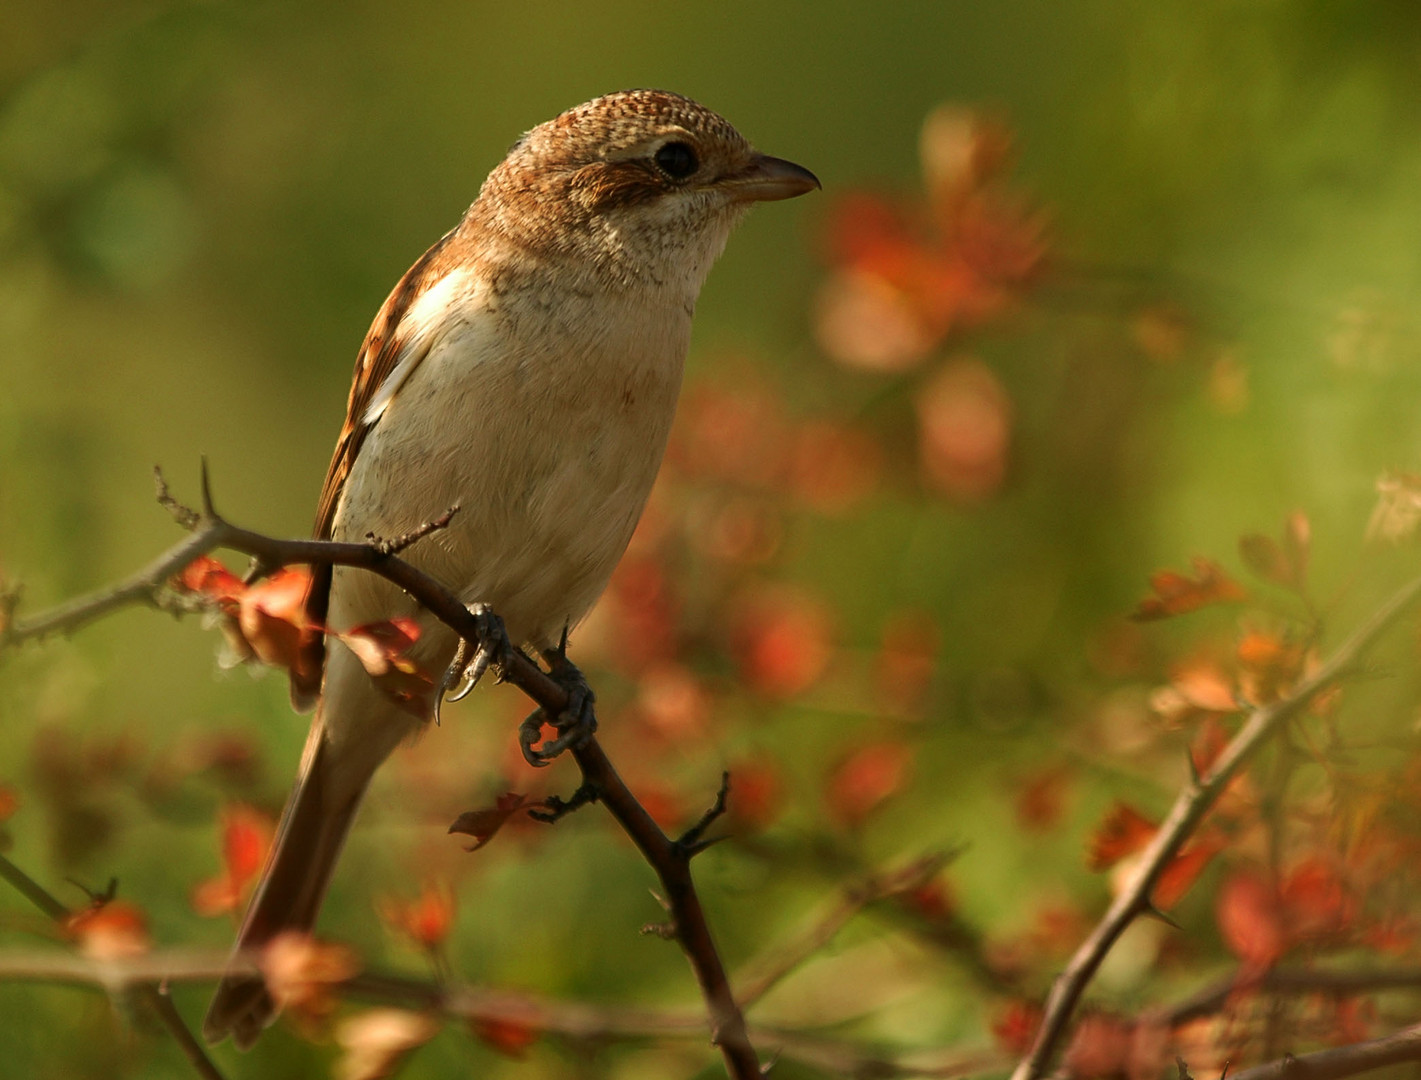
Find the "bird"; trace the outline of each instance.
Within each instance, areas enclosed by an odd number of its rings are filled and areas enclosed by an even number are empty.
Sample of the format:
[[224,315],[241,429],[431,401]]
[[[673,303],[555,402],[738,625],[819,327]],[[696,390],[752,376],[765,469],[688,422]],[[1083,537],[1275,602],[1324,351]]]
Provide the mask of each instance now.
[[[533,649],[550,664],[566,655],[567,635],[601,595],[641,516],[668,441],[699,291],[732,232],[754,203],[792,198],[821,187],[807,168],[758,152],[727,120],[687,97],[666,90],[636,89],[595,97],[524,133],[487,177],[460,222],[414,262],[384,301],[359,351],[345,417],[319,499],[314,536],[339,541],[401,536],[457,505],[458,513],[401,554],[472,605],[501,619],[507,641]],[[219,985],[202,1026],[205,1039],[249,1048],[280,1011],[261,977],[242,963],[284,932],[311,933],[346,836],[374,772],[396,747],[429,725],[444,685],[409,700],[383,690],[335,634],[310,634],[291,676],[293,705],[316,713],[272,849],[237,935],[233,963]],[[410,658],[425,671],[449,670],[460,644],[456,635],[390,582],[353,567],[317,567],[305,602],[309,625],[337,630],[398,617],[414,619],[420,631]]]

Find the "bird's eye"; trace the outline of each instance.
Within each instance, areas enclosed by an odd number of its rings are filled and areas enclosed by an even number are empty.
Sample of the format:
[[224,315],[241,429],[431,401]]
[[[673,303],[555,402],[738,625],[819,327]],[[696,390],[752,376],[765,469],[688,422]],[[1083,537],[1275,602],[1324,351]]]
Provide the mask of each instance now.
[[685,142],[673,141],[661,146],[654,155],[654,162],[660,170],[673,179],[685,179],[695,172],[699,164],[697,156],[693,148]]

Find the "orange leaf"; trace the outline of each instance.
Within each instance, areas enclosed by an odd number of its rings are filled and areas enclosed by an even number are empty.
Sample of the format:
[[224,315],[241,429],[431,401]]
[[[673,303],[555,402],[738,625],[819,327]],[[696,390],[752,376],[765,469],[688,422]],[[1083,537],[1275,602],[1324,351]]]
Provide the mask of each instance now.
[[499,796],[494,807],[462,813],[449,828],[447,832],[471,835],[476,842],[465,850],[474,851],[485,846],[504,825],[511,816],[527,804],[527,796],[515,793],[506,793]]
[[249,884],[256,878],[263,866],[274,835],[274,827],[269,817],[249,806],[236,804],[221,811],[223,870],[216,878],[199,883],[192,893],[191,903],[197,914],[210,917],[236,911]]
[[319,942],[307,934],[289,930],[271,940],[262,951],[259,963],[268,990],[279,1007],[290,1010],[300,1022],[309,1027],[323,1021],[335,1008],[334,988],[358,972],[360,965],[356,954],[346,946]]
[[1306,941],[1334,936],[1349,928],[1356,917],[1356,905],[1333,866],[1322,858],[1314,857],[1302,861],[1288,873],[1280,889],[1280,899],[1290,933],[1295,940]]
[[999,1048],[1013,1056],[1020,1056],[1030,1049],[1043,1015],[1042,1006],[1033,1002],[1012,999],[991,1023],[991,1030]]
[[65,929],[76,939],[82,952],[92,960],[112,960],[139,955],[147,951],[151,944],[145,914],[133,904],[120,900],[112,900],[97,903],[69,917]]
[[1167,910],[1180,900],[1211,861],[1226,846],[1218,836],[1199,840],[1182,850],[1165,868],[1157,881],[1151,897],[1155,905],[1162,910]]
[[1160,571],[1151,576],[1150,583],[1156,595],[1141,601],[1131,617],[1138,621],[1152,621],[1190,612],[1212,604],[1237,602],[1246,598],[1247,592],[1228,576],[1216,562],[1197,556],[1192,561],[1194,578],[1174,571]]
[[741,599],[733,632],[733,645],[743,678],[752,689],[769,698],[791,698],[810,688],[826,670],[832,657],[833,623],[825,604],[802,590],[786,587],[770,587]]
[[210,556],[202,555],[186,566],[174,579],[174,585],[183,590],[201,595],[215,602],[236,602],[246,592],[247,586],[218,560]]
[[392,619],[363,624],[340,633],[339,637],[355,654],[372,677],[384,676],[392,670],[408,673],[418,670],[406,654],[420,638],[421,628],[414,618],[399,617]]
[[1255,871],[1241,870],[1235,872],[1223,882],[1216,899],[1216,921],[1225,944],[1248,968],[1258,971],[1271,966],[1283,955],[1287,945],[1287,938],[1277,898],[1268,882]]
[[240,599],[238,627],[257,658],[268,665],[290,670],[301,661],[300,646],[311,629],[305,615],[304,601],[310,585],[310,574],[308,570],[287,568],[278,571],[267,579],[248,589]]
[[7,785],[0,785],[0,824],[14,815],[20,805],[20,799],[17,792]]
[[1063,815],[1071,771],[1068,767],[1059,765],[1044,769],[1019,781],[1016,785],[1017,793],[1013,801],[1017,823],[1022,829],[1033,832],[1044,832],[1058,825]]
[[905,786],[911,774],[913,753],[908,745],[897,741],[884,741],[859,748],[842,760],[829,777],[825,797],[830,815],[843,826],[854,827],[859,825],[886,801]]
[[1128,804],[1117,801],[1088,840],[1087,869],[1098,872],[1107,869],[1126,857],[1143,849],[1154,836],[1157,826]]
[[440,946],[447,937],[452,927],[455,911],[455,898],[448,886],[428,881],[414,900],[384,899],[376,906],[383,920],[393,929],[424,949],[429,950]]
[[496,1050],[510,1057],[522,1058],[529,1047],[536,1042],[540,1034],[539,1030],[531,1024],[507,1018],[476,1018],[471,1021],[471,1029],[478,1038]]

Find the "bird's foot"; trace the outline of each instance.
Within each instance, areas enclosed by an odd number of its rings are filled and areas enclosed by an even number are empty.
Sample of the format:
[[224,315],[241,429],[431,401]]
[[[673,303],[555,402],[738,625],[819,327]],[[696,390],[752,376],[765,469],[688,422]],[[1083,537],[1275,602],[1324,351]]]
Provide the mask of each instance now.
[[513,648],[501,618],[486,605],[480,603],[469,605],[468,610],[476,621],[477,639],[461,638],[455,656],[440,682],[435,698],[435,721],[439,721],[439,707],[443,700],[458,701],[469,694],[491,667],[497,672],[512,660]]
[[[568,695],[568,704],[556,718],[549,719],[546,710],[539,707],[524,720],[519,731],[519,743],[526,761],[534,767],[544,767],[566,750],[579,748],[596,732],[597,723],[593,707],[595,696],[582,673],[566,656],[566,635],[558,649],[544,651],[542,655],[549,666],[549,675]],[[544,723],[550,723],[558,732],[557,736],[539,747],[538,743]]]

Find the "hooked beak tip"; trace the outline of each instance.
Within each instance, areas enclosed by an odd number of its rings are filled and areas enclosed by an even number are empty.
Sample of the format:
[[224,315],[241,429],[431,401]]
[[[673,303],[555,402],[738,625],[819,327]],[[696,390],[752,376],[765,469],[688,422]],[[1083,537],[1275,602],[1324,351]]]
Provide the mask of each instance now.
[[746,168],[722,181],[738,201],[748,202],[775,201],[797,197],[810,191],[823,188],[820,182],[812,172],[790,161],[757,153]]

